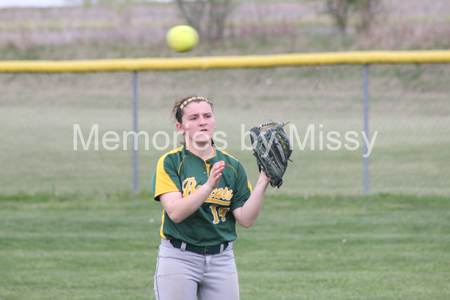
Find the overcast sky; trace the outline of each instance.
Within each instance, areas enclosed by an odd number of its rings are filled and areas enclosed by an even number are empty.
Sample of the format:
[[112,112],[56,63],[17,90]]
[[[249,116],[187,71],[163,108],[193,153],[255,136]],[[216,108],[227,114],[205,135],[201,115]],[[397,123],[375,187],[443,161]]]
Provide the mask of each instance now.
[[37,7],[56,6],[60,6],[64,5],[66,1],[64,0],[0,0],[0,7]]
[[[11,7],[46,7],[63,6],[68,4],[66,3],[69,3],[73,5],[76,4],[75,5],[83,3],[83,0],[0,0],[0,8]],[[158,2],[169,2],[172,0],[153,0],[151,1]]]

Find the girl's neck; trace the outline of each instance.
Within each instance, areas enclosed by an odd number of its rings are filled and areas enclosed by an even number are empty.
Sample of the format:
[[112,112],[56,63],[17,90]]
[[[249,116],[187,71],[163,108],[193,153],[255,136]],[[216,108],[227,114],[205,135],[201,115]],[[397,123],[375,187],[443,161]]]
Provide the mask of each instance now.
[[213,147],[210,142],[209,145],[203,144],[205,145],[199,145],[195,146],[189,143],[186,143],[186,148],[191,152],[202,158],[204,160],[206,160],[214,156],[215,154],[215,152]]

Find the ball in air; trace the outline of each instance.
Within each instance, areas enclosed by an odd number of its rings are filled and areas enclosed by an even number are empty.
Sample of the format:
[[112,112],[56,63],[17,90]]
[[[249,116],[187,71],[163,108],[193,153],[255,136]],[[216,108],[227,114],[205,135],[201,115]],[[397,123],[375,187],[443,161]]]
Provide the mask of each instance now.
[[174,27],[169,30],[166,37],[168,45],[176,52],[185,52],[190,50],[195,47],[198,42],[198,34],[195,29],[189,26],[185,25],[180,25]]

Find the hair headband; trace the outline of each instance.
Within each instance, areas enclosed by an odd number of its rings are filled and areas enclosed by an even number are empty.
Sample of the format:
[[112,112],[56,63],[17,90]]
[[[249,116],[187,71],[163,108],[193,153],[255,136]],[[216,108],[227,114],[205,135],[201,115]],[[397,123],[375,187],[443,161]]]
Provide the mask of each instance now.
[[184,101],[179,107],[177,111],[177,112],[176,116],[178,121],[180,121],[181,111],[182,113],[183,108],[187,106],[191,101],[196,101],[194,100],[200,101],[204,101],[208,103],[209,103],[209,100],[207,98],[203,97],[194,96],[194,97],[189,98]]

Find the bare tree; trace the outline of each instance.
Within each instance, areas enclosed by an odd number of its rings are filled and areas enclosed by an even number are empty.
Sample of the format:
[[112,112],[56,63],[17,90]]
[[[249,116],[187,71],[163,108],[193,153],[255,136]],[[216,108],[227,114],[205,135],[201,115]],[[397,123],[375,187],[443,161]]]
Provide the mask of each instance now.
[[197,30],[200,36],[211,42],[223,39],[226,26],[226,21],[234,6],[233,0],[176,0],[179,11],[188,24]]
[[340,32],[343,34],[347,33],[348,20],[350,15],[351,6],[355,0],[326,0],[326,7],[327,13],[329,13],[334,20],[335,24]]
[[355,3],[355,9],[358,16],[359,22],[358,27],[359,30],[364,32],[368,31],[381,11],[381,0],[360,0]]
[[354,17],[356,22],[356,28],[360,31],[366,32],[373,23],[377,15],[380,11],[381,5],[381,0],[326,0],[326,11],[333,19],[339,31],[343,34],[347,33],[348,24],[351,17]]

